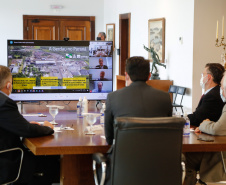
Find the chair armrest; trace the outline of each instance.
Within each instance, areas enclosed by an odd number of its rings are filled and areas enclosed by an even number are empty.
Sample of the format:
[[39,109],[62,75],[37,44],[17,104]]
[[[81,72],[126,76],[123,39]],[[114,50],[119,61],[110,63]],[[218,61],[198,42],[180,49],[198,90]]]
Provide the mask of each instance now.
[[[93,161],[93,169],[94,175],[95,185],[104,185],[106,174],[106,170],[107,166],[106,161],[107,163],[107,158],[101,153],[96,153],[92,155]],[[99,176],[101,175],[100,180],[100,184],[98,181],[97,173],[96,164],[101,165],[101,167],[102,171],[101,169],[102,174],[98,174],[100,175]]]
[[19,151],[21,153],[20,158],[20,163],[18,167],[18,172],[16,177],[14,178],[16,179],[11,180],[13,179],[7,179],[6,178],[7,182],[3,182],[3,184],[10,184],[17,181],[20,175],[20,173],[22,165],[24,153],[22,149],[20,148],[10,148],[12,149],[8,149],[2,150],[1,149],[0,154],[9,153],[16,151]]
[[106,164],[107,158],[101,153],[95,153],[92,155],[92,159],[96,161],[97,164],[102,164],[100,163],[105,162]]

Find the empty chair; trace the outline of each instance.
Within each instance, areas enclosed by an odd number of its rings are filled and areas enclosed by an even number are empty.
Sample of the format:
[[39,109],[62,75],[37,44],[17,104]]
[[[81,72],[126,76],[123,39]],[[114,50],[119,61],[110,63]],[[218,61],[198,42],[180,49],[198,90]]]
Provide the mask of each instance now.
[[[168,117],[156,118],[143,118],[121,117],[115,119],[115,141],[113,145],[113,152],[111,157],[111,166],[106,167],[111,169],[111,185],[177,185],[182,185],[182,171],[181,160],[183,127],[185,122],[183,118]],[[101,164],[102,168],[101,181],[99,183],[95,175],[95,183],[103,185],[105,179],[106,159],[103,154],[96,153],[98,154],[93,154],[93,165],[94,175],[96,172],[96,164]]]
[[[18,177],[19,179],[22,164],[24,152],[23,151],[21,148],[14,148],[10,149],[2,150],[0,152],[0,184],[6,185],[7,184],[12,183],[18,180]],[[16,156],[20,156],[20,160],[19,161],[12,161],[6,158],[10,155]],[[14,159],[16,160],[18,158]]]
[[[173,94],[174,96],[173,100],[172,105],[175,109],[177,112],[177,107],[180,107],[182,111],[182,113],[184,113],[183,108],[182,102],[183,100],[183,96],[184,96],[186,92],[186,88],[184,87],[171,85],[168,91],[168,92]],[[177,98],[178,100],[178,95],[180,95],[180,101],[179,105],[178,103],[176,103]]]

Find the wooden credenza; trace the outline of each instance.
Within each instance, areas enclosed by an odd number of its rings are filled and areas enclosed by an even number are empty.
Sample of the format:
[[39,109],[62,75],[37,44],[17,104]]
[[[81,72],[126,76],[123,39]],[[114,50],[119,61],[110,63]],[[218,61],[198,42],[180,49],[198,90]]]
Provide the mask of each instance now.
[[[168,92],[170,85],[173,85],[173,81],[169,80],[149,80],[148,79],[147,84],[157,89],[164,90],[162,91]],[[116,76],[117,82],[117,90],[122,88],[125,87],[125,76],[118,75]]]

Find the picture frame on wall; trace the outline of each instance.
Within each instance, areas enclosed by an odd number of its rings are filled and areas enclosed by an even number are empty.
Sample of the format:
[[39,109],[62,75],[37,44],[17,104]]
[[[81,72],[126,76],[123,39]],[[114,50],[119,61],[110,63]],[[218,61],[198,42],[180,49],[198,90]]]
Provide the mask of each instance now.
[[113,41],[113,51],[115,47],[115,24],[113,23],[109,24],[106,24],[106,41]]
[[[154,51],[158,54],[160,61],[160,62],[164,63],[165,59],[165,18],[160,18],[156,19],[149,19],[148,22],[148,47],[154,47]],[[153,61],[150,53],[149,52],[148,57],[151,62]]]

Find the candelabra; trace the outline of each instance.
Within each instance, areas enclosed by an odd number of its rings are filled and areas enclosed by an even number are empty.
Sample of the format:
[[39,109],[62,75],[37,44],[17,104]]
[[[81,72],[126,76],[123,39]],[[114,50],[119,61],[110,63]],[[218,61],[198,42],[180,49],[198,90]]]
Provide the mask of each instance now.
[[226,45],[224,42],[224,17],[223,15],[222,22],[222,35],[221,40],[219,43],[218,36],[218,19],[217,21],[216,36],[216,42],[215,46],[218,47],[219,47],[223,46],[223,50],[224,50],[222,54],[221,55],[221,59],[223,63],[225,70],[226,68],[226,55],[225,51]]
[[221,55],[221,60],[223,63],[224,68],[226,69],[226,55],[225,51],[226,45],[223,41],[224,41],[224,35],[223,37],[222,35],[221,40],[222,41],[218,42],[218,37],[216,40],[216,44],[215,45],[216,47],[220,47],[223,46],[223,50],[224,50],[222,54]]
[[223,37],[222,35],[220,43],[217,41],[219,41],[217,37],[215,46],[218,47],[223,46],[224,51],[225,51],[226,45],[224,42],[223,44],[224,39],[224,35]]

